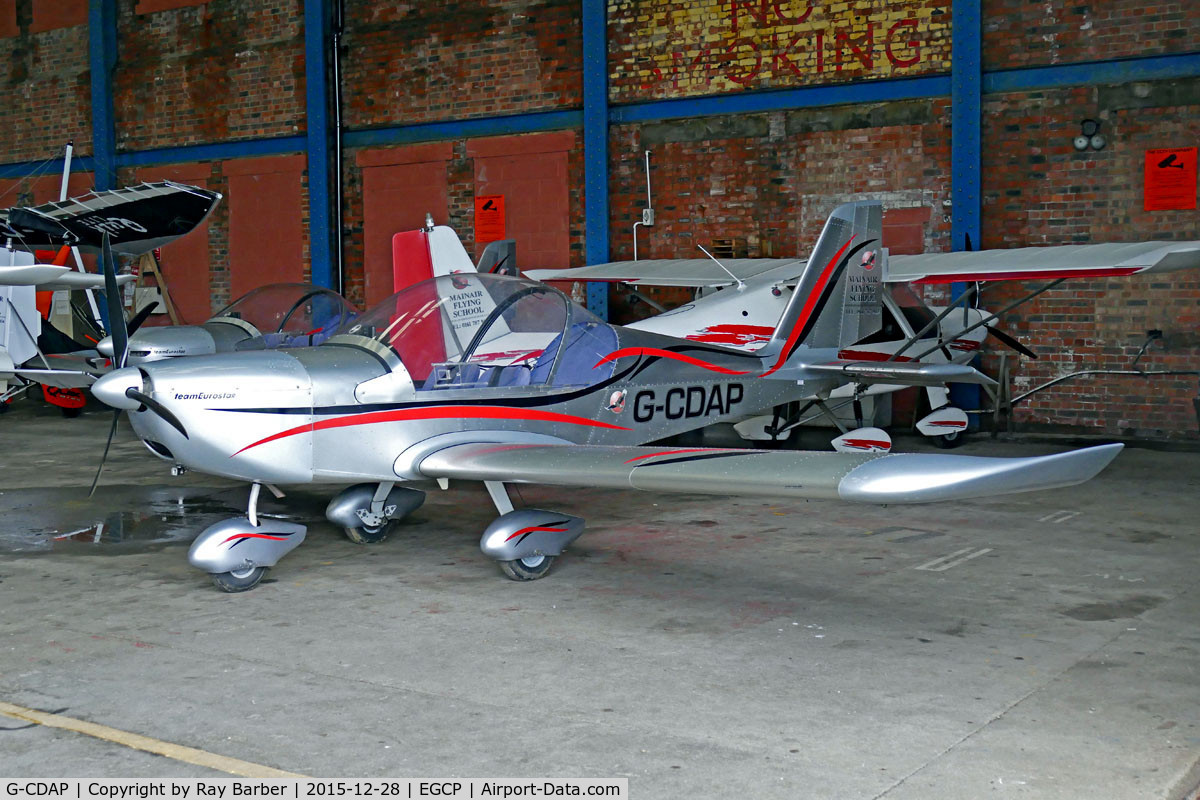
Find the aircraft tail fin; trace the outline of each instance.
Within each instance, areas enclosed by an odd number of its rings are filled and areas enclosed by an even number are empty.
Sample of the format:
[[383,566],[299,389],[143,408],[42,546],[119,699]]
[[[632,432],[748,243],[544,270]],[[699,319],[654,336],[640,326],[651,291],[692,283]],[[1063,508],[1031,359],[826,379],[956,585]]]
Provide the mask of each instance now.
[[766,376],[781,368],[801,349],[845,347],[878,330],[881,325],[880,287],[887,253],[881,248],[882,226],[882,209],[879,201],[861,201],[840,205],[829,216],[771,339],[758,353],[767,363]]

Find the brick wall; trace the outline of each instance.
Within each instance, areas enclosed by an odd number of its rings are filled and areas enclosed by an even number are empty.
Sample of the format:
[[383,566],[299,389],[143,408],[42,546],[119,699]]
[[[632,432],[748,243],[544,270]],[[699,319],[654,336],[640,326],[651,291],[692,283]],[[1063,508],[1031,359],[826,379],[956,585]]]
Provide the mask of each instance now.
[[3,161],[40,161],[60,155],[67,139],[73,139],[80,153],[91,153],[90,75],[88,60],[88,38],[86,24],[79,24],[77,10],[69,6],[60,26],[52,26],[45,20],[34,26],[34,5],[27,0],[11,4],[7,21],[7,36],[0,38],[0,85],[4,90],[4,102],[0,103],[0,129],[5,130],[0,150]]
[[118,63],[114,85],[118,149],[133,150],[296,134],[304,129],[304,57],[302,0],[249,1],[245,0],[212,0],[200,5],[140,14],[129,1],[119,3],[118,36]]
[[514,0],[473,0],[448,6],[436,3],[346,1],[345,116],[348,126],[411,124],[436,120],[505,115],[581,104],[582,76],[578,54],[581,37],[580,4],[577,0],[541,0],[533,3]]
[[[1200,218],[1196,211],[1144,211],[1142,202],[1144,151],[1155,147],[1195,145],[1200,139],[1200,80],[1080,88],[989,97],[983,113],[995,122],[984,141],[984,248],[1114,241],[1200,239]],[[1036,361],[1021,360],[1014,384],[1015,394],[1064,374],[1083,369],[1127,370],[1150,329],[1163,330],[1164,340],[1154,343],[1138,364],[1145,370],[1200,370],[1200,275],[1190,271],[1121,279],[1072,281],[1007,316],[1002,326],[1022,337],[1041,357]],[[1138,436],[1196,436],[1197,423],[1191,400],[1198,395],[1197,377],[1141,378],[1098,376],[1050,390],[1031,399],[1016,418],[1026,423]],[[1102,150],[1077,152],[1071,143],[1085,117],[1100,121],[1109,144]],[[1020,295],[1018,286],[989,291],[985,305],[997,308]]]
[[992,69],[1090,61],[1139,56],[1194,52],[1200,39],[1200,9],[1187,0],[1102,0],[1098,2],[1056,3],[1039,0],[983,0],[984,22],[983,40],[985,69]]

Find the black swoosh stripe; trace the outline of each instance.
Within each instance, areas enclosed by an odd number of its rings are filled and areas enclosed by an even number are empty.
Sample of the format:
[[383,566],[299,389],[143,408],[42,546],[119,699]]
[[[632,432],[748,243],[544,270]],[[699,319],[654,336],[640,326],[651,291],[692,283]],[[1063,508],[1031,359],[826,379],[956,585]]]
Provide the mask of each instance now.
[[727,453],[715,453],[698,455],[686,456],[637,464],[634,469],[645,467],[705,460],[745,456],[763,455],[767,451],[738,451]]

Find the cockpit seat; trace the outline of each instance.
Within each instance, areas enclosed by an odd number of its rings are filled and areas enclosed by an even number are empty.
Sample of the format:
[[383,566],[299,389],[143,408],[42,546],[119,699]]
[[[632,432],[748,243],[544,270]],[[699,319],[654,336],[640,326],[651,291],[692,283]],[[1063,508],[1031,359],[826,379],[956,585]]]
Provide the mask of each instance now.
[[602,358],[615,350],[617,345],[617,335],[610,326],[593,322],[584,322],[574,324],[566,334],[566,341],[558,366],[554,369],[555,357],[563,343],[562,335],[558,336],[547,346],[532,369],[529,382],[535,385],[548,383],[555,386],[592,385],[610,377],[615,367],[613,361],[596,366]]

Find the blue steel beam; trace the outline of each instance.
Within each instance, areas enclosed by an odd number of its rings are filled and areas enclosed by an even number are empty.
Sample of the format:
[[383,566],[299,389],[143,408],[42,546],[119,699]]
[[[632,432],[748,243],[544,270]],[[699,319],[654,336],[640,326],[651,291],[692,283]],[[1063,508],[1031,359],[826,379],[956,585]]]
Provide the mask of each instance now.
[[[583,44],[583,105],[585,224],[586,264],[603,263],[609,261],[608,133],[609,119],[606,20],[606,0],[584,0],[582,12]],[[587,285],[588,308],[605,320],[608,315],[608,284],[595,282]]]
[[346,147],[384,146],[451,139],[531,133],[577,128],[584,122],[581,110],[535,112],[518,115],[424,123],[345,132],[343,140]]
[[88,26],[90,85],[94,181],[96,189],[105,190],[115,188],[115,118],[112,88],[112,75],[116,60],[116,0],[89,0]]
[[663,100],[617,106],[611,109],[609,119],[614,124],[727,114],[777,111],[798,108],[937,97],[950,93],[950,78],[946,76],[927,76],[915,78],[885,79],[835,85],[736,93],[709,97]]
[[1200,52],[1183,54],[1141,57],[992,71],[983,74],[983,90],[985,94],[1086,85],[1118,84],[1127,82],[1200,77]]
[[331,216],[331,165],[328,63],[328,47],[331,12],[328,0],[304,0],[304,31],[306,86],[306,141],[309,211],[309,247],[312,284],[340,291],[341,287],[334,286],[333,265],[333,234]]
[[153,149],[122,153],[115,156],[118,167],[130,167],[216,160],[227,160],[233,158],[292,154],[306,150],[307,137],[303,135],[292,136]]

